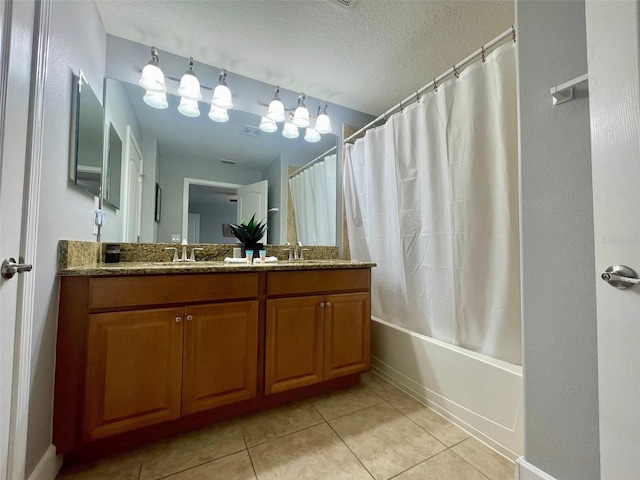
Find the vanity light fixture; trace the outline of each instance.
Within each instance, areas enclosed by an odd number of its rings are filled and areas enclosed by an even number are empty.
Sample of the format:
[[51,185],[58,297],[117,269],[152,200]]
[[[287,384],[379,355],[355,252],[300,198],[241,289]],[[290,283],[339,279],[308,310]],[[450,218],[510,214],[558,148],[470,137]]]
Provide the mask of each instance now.
[[292,122],[295,126],[302,128],[307,128],[310,124],[309,113],[304,103],[305,98],[306,98],[304,93],[301,93],[298,98],[298,103],[294,115]]
[[261,120],[259,127],[260,130],[267,133],[272,133],[276,131],[278,127],[277,126],[276,122],[272,120],[267,117],[262,117]]
[[148,91],[155,93],[165,93],[166,89],[164,75],[162,71],[159,67],[159,57],[157,47],[151,47],[151,59],[142,71],[142,75],[139,81],[139,84]]
[[228,109],[220,108],[212,104],[210,111],[208,115],[210,119],[216,122],[223,123],[229,121],[229,116],[227,110]]
[[298,137],[299,135],[298,127],[291,121],[285,123],[282,134],[285,138],[294,139]]
[[198,101],[182,97],[180,103],[178,107],[178,111],[182,114],[188,117],[199,117],[200,113],[198,105]]
[[310,127],[307,127],[306,130],[305,137],[304,135],[304,140],[310,143],[314,143],[320,141],[321,137],[319,133],[314,129]]
[[222,109],[229,109],[233,108],[232,95],[230,90],[226,82],[226,78],[227,74],[226,70],[222,69],[219,76],[219,83],[214,90],[213,94],[212,105]]
[[331,128],[330,119],[326,112],[327,107],[327,103],[323,101],[318,108],[318,115],[316,120],[315,129],[319,134],[326,134],[331,132]]
[[190,100],[198,101],[202,99],[199,82],[193,70],[193,57],[189,57],[189,65],[187,70],[181,79],[179,87],[177,91],[178,94],[185,99]]
[[284,105],[283,104],[279,97],[279,86],[276,87],[273,99],[270,103],[267,115],[267,118],[275,122],[281,122],[285,121]]
[[161,93],[153,92],[148,89],[143,97],[143,101],[148,105],[154,108],[160,109],[164,109],[168,108],[168,103],[166,93]]

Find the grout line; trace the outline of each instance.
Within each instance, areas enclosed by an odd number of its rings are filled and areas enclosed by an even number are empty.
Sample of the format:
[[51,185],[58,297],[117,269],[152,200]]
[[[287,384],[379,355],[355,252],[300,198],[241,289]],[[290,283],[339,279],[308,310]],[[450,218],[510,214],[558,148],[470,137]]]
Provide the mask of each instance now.
[[443,453],[446,452],[447,449],[444,450],[439,452],[431,455],[427,458],[421,461],[416,464],[411,466],[400,472],[389,478],[388,480],[391,480],[398,477],[404,473],[426,462]]
[[[460,455],[451,448],[449,450],[455,455],[463,461],[469,465],[476,470],[476,471],[489,480],[491,480],[491,477],[490,477],[469,461]],[[463,442],[459,442],[459,443],[455,445],[458,445]]]
[[196,464],[184,469],[167,474],[160,477],[156,477],[148,480],[160,480],[165,479],[174,475],[185,472],[204,465],[209,464],[222,459],[241,452],[247,449],[241,449],[231,453],[215,458],[215,459]]
[[248,448],[247,450],[247,453],[248,457],[249,457],[253,472],[254,472],[255,479],[258,480],[258,477],[252,457],[250,452]]
[[334,433],[342,443],[351,453],[354,457],[362,466],[368,473],[371,477],[371,478],[375,480],[376,477],[373,474],[364,464],[361,460],[349,446],[345,441],[339,434],[330,424],[329,422],[326,422],[329,427]]

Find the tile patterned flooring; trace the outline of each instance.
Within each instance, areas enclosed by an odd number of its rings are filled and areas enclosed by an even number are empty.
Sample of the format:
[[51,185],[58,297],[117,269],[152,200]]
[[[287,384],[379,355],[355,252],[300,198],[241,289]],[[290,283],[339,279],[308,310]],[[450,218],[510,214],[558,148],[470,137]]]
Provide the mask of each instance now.
[[274,479],[293,480],[312,479],[333,480],[386,479],[407,480],[513,480],[515,465],[373,373],[363,376],[363,385],[271,409],[144,446],[128,452],[88,464],[64,467],[56,479],[63,480],[269,480]]

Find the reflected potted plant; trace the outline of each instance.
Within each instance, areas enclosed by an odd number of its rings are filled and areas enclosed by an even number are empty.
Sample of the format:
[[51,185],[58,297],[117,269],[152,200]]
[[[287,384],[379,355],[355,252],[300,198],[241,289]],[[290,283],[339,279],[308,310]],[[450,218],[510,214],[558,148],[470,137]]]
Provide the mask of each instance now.
[[245,256],[245,250],[254,250],[256,256],[258,250],[263,249],[264,245],[260,241],[264,235],[267,229],[267,224],[266,220],[262,221],[255,221],[255,213],[247,224],[243,222],[239,224],[230,224],[229,226],[233,234],[242,243],[242,255]]

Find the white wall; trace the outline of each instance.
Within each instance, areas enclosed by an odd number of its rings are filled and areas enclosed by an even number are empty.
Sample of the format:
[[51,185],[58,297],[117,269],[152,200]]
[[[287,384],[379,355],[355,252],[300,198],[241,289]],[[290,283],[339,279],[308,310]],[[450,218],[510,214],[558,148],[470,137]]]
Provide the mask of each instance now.
[[584,1],[545,2],[520,0],[516,2],[519,58],[519,88],[521,147],[521,214],[524,384],[525,392],[525,460],[558,480],[599,479],[599,446],[595,282],[589,118],[588,99],[584,90],[578,91],[576,100],[553,107],[548,89],[587,72],[587,57]]
[[228,165],[212,162],[210,158],[190,157],[188,162],[181,161],[179,156],[159,154],[159,183],[162,190],[162,210],[161,221],[158,225],[158,232],[157,241],[169,243],[171,239],[171,234],[182,233],[182,214],[184,178],[191,178],[243,185],[250,184],[261,180],[261,172],[238,168],[232,165]]
[[199,243],[232,244],[239,243],[235,237],[224,237],[222,230],[222,223],[236,223],[237,218],[237,204],[229,202],[229,205],[211,205],[200,203],[194,203],[189,205],[189,213],[195,213],[200,214],[200,238]]
[[[262,180],[268,180],[268,209],[277,208],[277,212],[268,213],[268,236],[269,244],[275,245],[279,245],[286,241],[286,202],[282,203],[282,190],[283,186],[282,169],[282,160],[279,156],[262,171]],[[283,222],[285,227],[285,237],[281,232]],[[283,218],[283,211],[285,216]]]
[[157,153],[157,139],[153,136],[151,132],[143,130],[143,138],[141,147],[144,161],[144,175],[142,186],[142,191],[141,230],[140,241],[153,243],[157,241],[157,224],[155,221],[155,200],[156,194],[155,185],[159,178],[159,173]]
[[94,2],[52,1],[48,67],[46,81],[44,116],[44,136],[41,192],[36,269],[32,367],[32,389],[30,401],[26,472],[28,476],[51,444],[54,365],[58,305],[57,244],[59,239],[95,240],[92,230],[94,198],[70,185],[68,174],[72,76],[82,69],[98,98],[102,98],[106,42],[106,34]]

